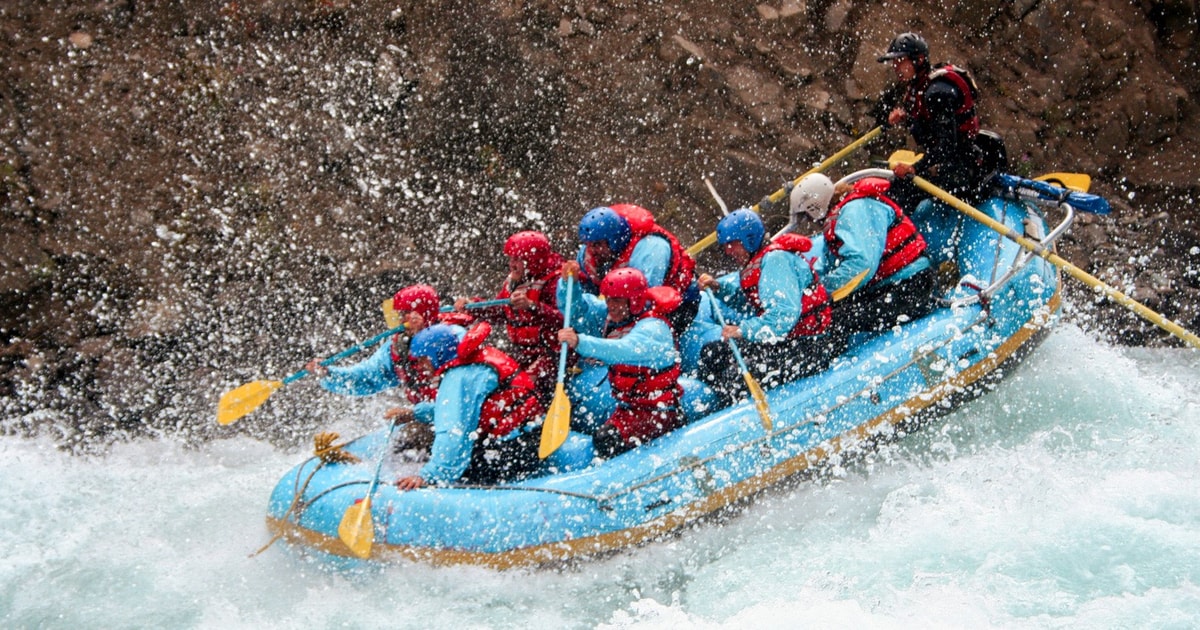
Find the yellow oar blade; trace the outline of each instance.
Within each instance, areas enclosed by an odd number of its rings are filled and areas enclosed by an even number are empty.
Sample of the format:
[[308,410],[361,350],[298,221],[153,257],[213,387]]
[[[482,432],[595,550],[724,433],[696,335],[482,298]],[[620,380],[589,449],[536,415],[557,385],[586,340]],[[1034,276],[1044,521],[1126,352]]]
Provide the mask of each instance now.
[[893,169],[899,164],[914,164],[922,158],[924,154],[918,154],[910,150],[902,149],[893,152],[888,159],[888,168]]
[[764,390],[750,372],[746,370],[743,374],[744,379],[753,399],[764,428],[768,432],[772,430],[773,424],[771,413]]
[[1037,181],[1041,181],[1080,192],[1088,192],[1091,183],[1091,179],[1090,175],[1083,173],[1070,173],[1055,172],[1033,178]]
[[400,314],[395,311],[392,298],[389,298],[382,301],[381,308],[386,325],[390,329],[398,328],[401,324]]
[[347,508],[339,525],[338,530],[339,537],[354,555],[364,559],[369,557],[374,537],[374,526],[371,514],[371,500],[369,496],[361,501]]
[[230,424],[251,412],[258,407],[275,391],[283,386],[283,381],[255,381],[239,387],[224,394],[219,401],[217,416],[218,423],[222,425]]
[[570,430],[570,417],[571,407],[562,382],[557,382],[555,393],[543,426],[539,448],[539,458],[544,459],[554,452],[565,442]]

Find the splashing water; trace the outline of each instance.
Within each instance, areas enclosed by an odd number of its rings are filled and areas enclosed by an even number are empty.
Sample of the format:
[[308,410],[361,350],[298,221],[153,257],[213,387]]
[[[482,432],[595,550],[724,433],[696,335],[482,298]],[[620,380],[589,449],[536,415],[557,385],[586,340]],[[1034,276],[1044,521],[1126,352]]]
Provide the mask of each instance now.
[[212,442],[195,451],[164,440],[123,445],[104,457],[71,457],[38,440],[0,439],[0,555],[0,626],[11,627],[526,627],[533,622],[549,627],[871,627],[1188,627],[1200,623],[1200,364],[1191,351],[1112,348],[1063,325],[995,391],[916,433],[822,477],[768,493],[736,517],[697,525],[668,540],[557,571],[494,572],[470,567],[440,568],[402,563],[355,574],[330,571],[276,545],[258,557],[246,557],[269,539],[263,521],[267,495],[279,475],[305,455],[244,438]]

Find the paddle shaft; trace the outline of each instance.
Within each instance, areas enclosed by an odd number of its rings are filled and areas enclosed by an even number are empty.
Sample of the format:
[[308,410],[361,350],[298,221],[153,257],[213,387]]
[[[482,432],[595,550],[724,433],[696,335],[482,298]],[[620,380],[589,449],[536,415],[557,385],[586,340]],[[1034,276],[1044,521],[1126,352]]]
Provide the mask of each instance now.
[[390,451],[391,439],[399,423],[393,421],[378,456],[374,473],[363,499],[349,506],[344,513],[338,528],[339,537],[354,554],[363,558],[369,557],[374,535],[374,523],[371,508],[373,494],[378,483],[384,461]]
[[[729,338],[727,341],[741,372],[748,373],[749,371],[746,365],[738,347],[733,338]],[[720,309],[719,302],[710,289],[705,289],[714,304],[713,309],[719,323],[723,328],[727,325],[723,313]]]
[[1067,273],[1091,287],[1100,290],[1111,299],[1128,308],[1145,319],[1194,347],[1200,350],[1200,338],[1137,301],[1082,270],[1050,251],[1039,243],[1027,238],[926,180],[918,176],[913,179],[918,186],[944,202],[1048,261]]
[[[403,325],[387,330],[319,362],[321,366],[328,366],[341,360],[357,353],[377,343],[390,336],[405,331],[405,325]],[[283,384],[287,384],[295,381],[309,374],[309,370],[303,369],[289,375],[282,380]]]
[[[483,300],[473,302],[469,302],[464,305],[465,310],[474,310],[509,305],[511,300],[508,298],[501,298],[497,299]],[[445,313],[454,311],[454,305],[441,306],[439,311]]]
[[[555,452],[565,442],[570,430],[570,401],[566,394],[564,384],[569,346],[565,341],[561,343],[557,379],[554,395],[542,426],[538,452],[539,459],[545,459]],[[573,295],[576,284],[574,274],[566,276],[566,297],[563,323],[564,327],[570,327],[573,302]]]
[[[765,395],[757,381],[749,370],[733,338],[729,338],[727,341],[748,388],[755,401],[756,409],[765,430],[769,432],[773,426],[770,409]],[[726,323],[723,313],[720,309],[720,303],[710,289],[706,288],[705,291],[713,304],[713,309],[719,323],[723,329]]]
[[[566,294],[566,302],[564,312],[564,326],[569,326],[572,309],[573,294],[575,287],[575,277],[572,275],[567,277]],[[562,342],[560,348],[557,381],[558,384],[563,384],[565,376],[568,353],[569,348],[567,342]]]
[[[792,181],[793,186],[806,176],[815,173],[821,173],[882,133],[883,127],[875,127],[864,135]],[[690,247],[686,250],[689,255],[694,256],[716,243],[718,234],[714,231]],[[767,197],[766,201],[772,204],[777,203],[785,198],[790,192],[789,187],[784,187]],[[751,211],[761,214],[760,203],[750,207]]]
[[[381,306],[385,321],[390,326],[395,326],[400,324],[400,314],[395,311],[393,307],[393,298],[388,298],[382,301]],[[501,299],[483,300],[480,301],[467,303],[464,309],[471,310],[501,306],[507,306],[511,301],[506,298]],[[447,305],[439,308],[439,312],[444,313],[454,312],[454,305]]]
[[389,452],[392,437],[399,423],[391,420],[391,425],[386,439],[377,461],[373,477],[368,487],[364,500],[370,501],[381,474],[382,467],[385,459]]

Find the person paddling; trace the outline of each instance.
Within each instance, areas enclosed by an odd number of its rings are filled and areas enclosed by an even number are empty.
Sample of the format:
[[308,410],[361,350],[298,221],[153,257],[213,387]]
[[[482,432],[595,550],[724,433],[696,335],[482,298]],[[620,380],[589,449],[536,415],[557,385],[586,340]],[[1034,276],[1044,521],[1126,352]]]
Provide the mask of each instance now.
[[601,335],[581,334],[569,326],[558,331],[558,338],[585,358],[597,360],[608,366],[608,379],[616,405],[615,411],[593,434],[593,447],[599,457],[612,457],[652,440],[682,425],[684,420],[681,404],[683,391],[680,385],[680,356],[672,336],[670,325],[655,311],[645,276],[638,269],[627,267],[609,271],[598,288],[607,301],[607,319]]
[[[700,304],[699,290],[694,277],[695,262],[672,233],[656,223],[652,214],[644,208],[630,204],[619,204],[609,207],[597,207],[585,214],[578,225],[578,234],[581,245],[575,261],[568,262],[578,274],[578,281],[583,290],[583,299],[575,307],[577,314],[571,323],[590,333],[595,333],[603,326],[606,311],[604,303],[598,299],[600,281],[612,270],[628,267],[637,269],[646,279],[649,287],[667,286],[678,292],[682,298],[681,304],[670,316],[672,327],[679,335],[691,323]],[[565,283],[559,280],[559,303],[564,301]]]
[[859,180],[834,203],[835,185],[824,174],[810,174],[801,179],[791,194],[790,201],[793,214],[801,212],[823,225],[824,255],[822,262],[824,283],[834,300],[832,332],[842,337],[861,331],[878,331],[925,316],[937,306],[933,294],[936,288],[936,276],[926,255],[926,242],[912,222],[887,194],[890,181],[875,177]]
[[412,490],[432,484],[467,483],[490,484],[519,479],[531,474],[538,466],[537,448],[540,433],[534,429],[544,417],[545,409],[537,399],[533,381],[510,356],[485,343],[492,329],[488,323],[480,322],[464,335],[459,327],[438,323],[413,336],[410,352],[422,369],[435,374],[438,384],[433,410],[433,440],[430,459],[417,474],[399,478],[395,485],[402,490]]
[[[510,353],[533,379],[542,402],[548,404],[554,392],[557,373],[556,333],[563,326],[563,315],[558,309],[555,288],[563,261],[561,256],[554,250],[545,234],[535,231],[521,231],[510,236],[502,248],[509,261],[509,272],[496,298],[510,300],[507,305],[473,310],[472,315],[494,324],[504,324],[508,335]],[[455,310],[464,313],[469,300],[459,297],[455,302]]]
[[976,84],[965,69],[948,63],[930,65],[929,44],[919,34],[908,32],[895,36],[884,54],[877,58],[880,63],[891,63],[899,83],[881,98],[877,111],[877,124],[907,128],[925,156],[913,165],[901,164],[894,167],[897,180],[891,195],[910,216],[919,203],[930,196],[904,179],[915,173],[971,204],[978,203],[986,191],[983,186],[990,177],[983,150],[979,145],[980,123],[977,104],[980,96]]
[[392,305],[406,329],[384,341],[371,356],[353,365],[324,367],[319,359],[312,359],[304,368],[319,379],[320,386],[333,393],[355,396],[368,396],[395,388],[401,388],[410,406],[395,406],[385,411],[384,418],[395,423],[411,423],[398,433],[397,443],[421,451],[432,441],[432,435],[426,427],[433,419],[433,403],[437,387],[435,376],[431,371],[425,370],[408,354],[408,338],[449,316],[457,318],[451,321],[465,321],[458,313],[444,314],[439,312],[439,295],[434,287],[424,284],[417,284],[401,288],[393,297]]
[[738,366],[728,340],[736,339],[749,371],[770,387],[824,370],[841,350],[827,333],[831,319],[831,300],[808,260],[802,255],[811,249],[811,240],[798,234],[785,234],[771,241],[766,241],[764,224],[758,214],[748,209],[739,209],[721,219],[717,226],[718,242],[728,256],[741,266],[738,271],[719,278],[703,273],[698,281],[702,288],[709,289],[726,305],[736,310],[748,310],[751,314],[723,327],[720,340],[707,343],[700,354],[700,378],[719,394],[721,407],[729,406],[742,389]]

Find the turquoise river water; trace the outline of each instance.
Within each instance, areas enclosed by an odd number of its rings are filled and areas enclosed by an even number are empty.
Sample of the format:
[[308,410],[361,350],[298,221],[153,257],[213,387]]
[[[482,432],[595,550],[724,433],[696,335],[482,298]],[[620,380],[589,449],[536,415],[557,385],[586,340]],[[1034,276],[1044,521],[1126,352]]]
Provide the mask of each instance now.
[[1,438],[0,452],[0,627],[9,628],[678,628],[1131,628],[1192,628],[1200,626],[1200,352],[1111,348],[1064,324],[997,389],[902,440],[816,479],[771,492],[737,516],[692,527],[667,540],[556,571],[498,571],[402,564],[351,574],[327,570],[278,545],[254,558],[247,557],[269,539],[263,519],[267,497],[278,476],[306,455],[245,438],[216,441],[196,450],[160,440],[121,445],[103,457],[66,456],[46,441]]

